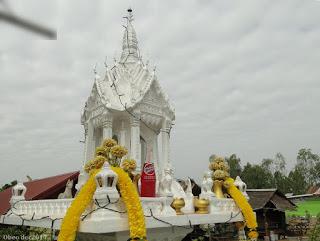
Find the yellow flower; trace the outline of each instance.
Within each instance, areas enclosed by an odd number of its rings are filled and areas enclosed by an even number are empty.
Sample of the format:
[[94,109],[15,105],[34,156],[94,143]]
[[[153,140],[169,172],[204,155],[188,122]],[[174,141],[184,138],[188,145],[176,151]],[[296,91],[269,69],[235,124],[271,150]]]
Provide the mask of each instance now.
[[227,190],[228,192],[242,212],[243,215],[246,222],[246,224],[250,231],[247,235],[252,239],[258,237],[258,234],[256,230],[258,225],[257,224],[256,217],[251,206],[250,205],[247,200],[242,193],[234,184],[234,180],[232,178],[228,178],[225,182],[225,186],[228,186]]
[[84,169],[87,173],[91,173],[89,172],[92,171],[95,167],[95,165],[94,160],[92,160],[88,161],[85,165]]
[[128,152],[126,148],[122,146],[118,145],[114,146],[110,149],[110,151],[111,155],[117,158],[121,158],[127,154]]
[[257,231],[253,230],[252,230],[248,232],[248,236],[250,239],[254,239],[258,238],[259,234]]
[[[81,215],[92,201],[93,196],[96,189],[96,185],[95,178],[96,174],[101,170],[99,169],[94,169],[93,165],[99,163],[107,159],[103,157],[99,156],[87,163],[86,167],[90,168],[90,174],[89,178],[73,201],[68,209],[64,218],[61,225],[60,232],[58,237],[58,241],[74,241],[79,224],[80,219]],[[146,228],[145,224],[144,213],[142,207],[139,196],[135,187],[127,173],[119,167],[111,167],[113,171],[117,173],[118,177],[118,184],[123,202],[125,203],[128,214],[128,219],[131,239],[135,238],[139,238],[139,240],[146,240]],[[132,159],[128,163],[132,165]]]
[[106,139],[105,141],[104,139],[102,146],[105,147],[112,147],[118,144],[117,143],[114,139]]
[[225,171],[221,170],[215,170],[213,174],[214,179],[221,180],[225,179],[226,177],[227,176]]
[[100,171],[95,169],[90,175],[89,179],[87,181],[82,187],[80,191],[73,201],[70,206],[67,210],[66,214],[62,221],[60,230],[58,238],[58,241],[74,241],[79,224],[80,217],[87,207],[92,201],[92,198],[96,189],[95,175]]
[[220,163],[224,163],[224,161],[225,161],[223,157],[220,157],[218,156],[214,158],[213,162]]
[[98,147],[97,147],[95,151],[95,156],[102,156],[106,157],[108,156],[108,152],[106,148],[102,146]]
[[132,159],[125,159],[121,164],[121,166],[123,169],[124,170],[127,172],[133,172],[136,168],[136,161]]
[[94,168],[97,169],[101,168],[103,165],[107,160],[104,156],[97,156],[96,158],[95,156],[94,163]]
[[210,161],[209,168],[210,169],[214,171],[217,170],[224,170],[229,171],[229,169],[227,163],[225,162],[223,157],[215,157],[211,163]]
[[86,163],[84,167],[85,172],[89,173],[90,171],[90,169],[88,163]]
[[130,233],[130,239],[137,238],[141,238],[142,240],[146,240],[146,228],[145,223],[144,214],[140,200],[139,196],[135,187],[127,173],[122,169],[118,167],[111,167],[112,170],[117,173],[118,177],[118,186],[120,190],[122,201],[125,203],[128,214],[128,218]]

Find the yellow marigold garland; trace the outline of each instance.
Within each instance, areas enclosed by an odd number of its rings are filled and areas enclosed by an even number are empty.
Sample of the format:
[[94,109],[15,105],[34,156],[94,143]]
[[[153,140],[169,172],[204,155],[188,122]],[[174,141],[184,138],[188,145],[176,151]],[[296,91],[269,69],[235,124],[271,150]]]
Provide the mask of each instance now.
[[146,240],[146,228],[145,223],[144,214],[138,193],[128,174],[122,169],[118,167],[112,167],[111,165],[111,169],[118,175],[118,186],[120,190],[122,201],[125,203],[128,215],[128,219],[130,232],[130,239]]
[[[120,162],[119,162],[122,157],[127,154],[127,149],[122,146],[118,145],[116,141],[112,139],[106,139],[100,147],[96,148],[95,155],[95,159],[88,161],[83,169],[90,174],[89,178],[71,204],[66,213],[61,225],[58,241],[74,241],[79,224],[81,215],[85,210],[92,200],[96,187],[95,176],[100,170],[104,162],[108,161],[111,165],[114,164],[111,168],[118,176],[118,184],[123,202],[125,203],[128,215],[128,219],[130,232],[130,240],[142,240],[147,241],[146,236],[146,228],[144,214],[138,193],[127,172],[119,167]],[[133,171],[136,167],[136,161],[129,159],[131,160],[126,160],[127,162],[128,171]]]
[[62,222],[58,238],[58,241],[75,241],[76,232],[78,228],[81,214],[83,213],[92,200],[94,193],[96,189],[95,176],[100,170],[98,169],[90,172],[90,175],[87,181],[82,187],[80,191],[67,210],[66,214]]
[[237,205],[240,209],[241,210],[246,222],[247,227],[249,228],[249,232],[248,235],[250,239],[253,239],[258,237],[258,233],[256,230],[258,225],[257,224],[255,215],[252,208],[245,197],[244,196],[238,188],[233,184],[234,180],[231,178],[227,178],[225,182],[225,188],[226,186],[228,192],[232,198],[233,198]]
[[[111,165],[111,169],[118,175],[118,187],[119,187],[122,199],[125,204],[127,209],[129,226],[130,232],[130,238],[133,239],[146,240],[146,229],[143,209],[141,204],[140,199],[135,187],[127,173],[122,169],[118,167],[112,167]],[[74,241],[79,224],[80,217],[92,200],[94,193],[96,189],[95,176],[101,169],[95,169],[90,172],[90,176],[88,180],[81,189],[79,193],[75,198],[71,205],[68,209],[66,214],[62,222],[59,235],[58,237],[58,241]]]

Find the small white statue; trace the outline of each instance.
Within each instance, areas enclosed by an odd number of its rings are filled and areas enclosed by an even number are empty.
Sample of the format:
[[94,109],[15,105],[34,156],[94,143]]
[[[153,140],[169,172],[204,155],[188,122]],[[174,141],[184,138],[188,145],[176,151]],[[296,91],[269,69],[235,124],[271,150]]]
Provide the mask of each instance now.
[[194,205],[194,196],[192,192],[192,186],[190,178],[188,178],[187,183],[187,187],[185,192],[185,196],[187,196],[183,199],[185,200],[185,205],[181,210],[183,213],[188,214],[194,213],[195,210]]
[[249,199],[249,197],[246,191],[247,189],[247,185],[243,182],[239,176],[237,176],[234,182],[234,184],[243,194],[246,198],[248,201]]
[[184,190],[183,189],[183,188],[177,180],[173,179],[172,182],[171,188],[172,192],[174,198],[184,198],[184,199],[186,198],[186,194]]
[[75,187],[77,191],[76,194],[76,196],[79,192],[81,188],[86,182],[88,179],[88,175],[84,170],[84,166],[83,166],[79,174],[78,178],[78,182]]
[[191,182],[191,180],[189,177],[187,180],[187,187],[185,193],[186,191],[186,196],[188,197],[192,197],[193,199],[194,196],[192,192],[192,188],[193,186]]
[[160,182],[160,195],[163,196],[167,197],[171,197],[173,196],[172,189],[172,183],[173,181],[172,172],[170,168],[166,168],[164,171],[164,173]]
[[214,193],[212,191],[213,182],[212,177],[212,171],[206,171],[204,175],[201,187],[201,192],[200,197],[203,198],[208,199],[213,196],[214,196]]
[[72,194],[73,180],[70,180],[70,178],[67,182],[66,187],[64,192],[59,194],[58,197],[58,199],[65,199],[72,198]]

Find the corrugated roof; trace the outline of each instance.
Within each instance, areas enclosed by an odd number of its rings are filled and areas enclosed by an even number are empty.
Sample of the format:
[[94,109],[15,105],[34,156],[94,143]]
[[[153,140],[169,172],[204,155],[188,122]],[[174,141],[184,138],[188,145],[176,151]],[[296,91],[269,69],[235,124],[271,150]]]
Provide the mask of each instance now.
[[268,203],[270,203],[274,205],[277,209],[281,210],[292,209],[296,207],[297,206],[293,203],[283,194],[279,191],[275,189],[261,189],[263,190],[256,189],[252,190],[248,189],[247,192],[250,198],[249,202],[254,210],[265,208]]
[[[27,182],[22,183],[27,187],[26,196],[26,200],[32,200],[45,199],[56,198],[59,193],[65,186],[68,180],[77,180],[79,172],[77,170],[76,172],[72,172],[46,178],[34,180]],[[0,192],[0,215],[8,211],[10,207],[10,203],[9,202],[11,197],[12,191],[12,187]]]

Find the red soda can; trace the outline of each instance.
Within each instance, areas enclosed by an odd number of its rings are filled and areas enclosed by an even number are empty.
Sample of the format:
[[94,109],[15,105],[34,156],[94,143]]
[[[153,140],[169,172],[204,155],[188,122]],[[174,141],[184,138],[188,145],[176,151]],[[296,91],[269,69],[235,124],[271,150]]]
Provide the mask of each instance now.
[[156,185],[156,178],[154,164],[150,162],[146,162],[143,166],[142,173],[140,181],[141,181],[141,186],[140,193],[141,197],[155,197]]

